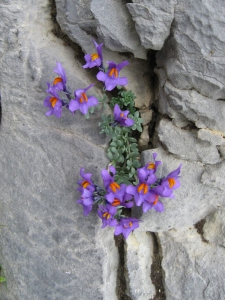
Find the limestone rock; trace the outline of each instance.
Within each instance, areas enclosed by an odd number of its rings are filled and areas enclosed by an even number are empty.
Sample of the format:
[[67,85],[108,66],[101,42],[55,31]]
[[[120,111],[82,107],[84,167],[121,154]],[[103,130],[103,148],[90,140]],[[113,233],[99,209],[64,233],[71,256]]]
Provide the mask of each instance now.
[[141,118],[143,119],[143,123],[142,124],[143,126],[149,124],[152,119],[153,111],[148,109],[144,109],[146,110],[139,110]]
[[180,113],[189,120],[195,123],[196,127],[201,128],[207,128],[222,132],[222,134],[225,133],[225,105],[224,101],[210,99],[193,90],[181,90],[174,87],[168,80],[165,84],[164,88],[166,95],[167,100],[170,106],[176,111]]
[[138,232],[134,231],[128,238],[125,245],[126,255],[127,282],[127,293],[132,300],[143,300],[155,297],[155,288],[151,281],[151,277],[150,279],[154,242],[151,233],[142,232]]
[[[208,182],[203,184],[201,181],[201,177],[206,168],[202,163],[193,161],[187,161],[176,158],[161,148],[150,150],[142,151],[142,165],[143,165],[152,160],[152,153],[156,152],[158,155],[157,159],[162,161],[163,165],[159,167],[157,177],[164,177],[172,171],[178,168],[182,162],[181,176],[180,179],[181,187],[174,191],[175,199],[165,198],[161,198],[165,208],[164,212],[160,213],[157,212],[153,209],[143,214],[140,207],[136,207],[131,210],[134,217],[140,218],[144,221],[140,224],[140,228],[135,230],[142,231],[150,231],[154,232],[165,231],[174,228],[178,230],[184,228],[191,226],[204,218],[211,213],[214,212],[216,207],[224,205],[225,194],[223,190],[208,184]],[[216,166],[221,168],[223,163],[222,162]]]
[[71,40],[78,44],[88,53],[92,53],[92,41],[93,37],[89,34],[95,34],[96,30],[96,22],[90,8],[91,0],[87,0],[83,1],[80,0],[75,2],[72,0],[56,0],[57,16],[57,20],[60,25],[61,29],[69,36]]
[[170,33],[170,27],[173,20],[174,14],[174,10],[175,0],[164,0],[160,1],[148,0],[134,0],[133,3],[128,3],[127,6],[135,22],[135,26],[136,30],[139,35],[142,45],[147,49],[160,50],[163,46],[166,39]]
[[168,120],[162,119],[159,124],[157,131],[158,136],[160,140],[170,153],[174,154],[181,159],[185,159],[193,161],[197,161],[210,164],[214,164],[220,162],[220,156],[216,147],[207,142],[199,140],[195,131],[184,130],[179,128],[175,126]]
[[225,8],[223,4],[223,0],[218,0],[217,2],[199,0],[195,1],[178,1],[174,10],[174,21],[171,28],[171,34],[166,41],[162,50],[157,53],[157,66],[164,69],[168,80],[177,88],[183,90],[189,90],[193,89],[206,97],[213,99],[225,99],[225,89],[224,85],[225,79],[224,69],[225,61],[225,35],[220,29],[224,27],[225,19],[224,21]]
[[201,177],[201,182],[204,184],[206,184],[215,188],[225,191],[224,181],[225,173],[225,163],[224,161],[217,165],[206,166],[204,171]]
[[223,247],[225,248],[225,209],[224,207],[220,207],[213,213],[206,217],[206,221],[204,226],[203,229],[204,233],[204,237],[212,244]]
[[[127,52],[132,52],[135,57],[146,59],[146,51],[141,44],[138,36],[135,30],[133,21],[124,2],[120,0],[116,0],[112,1],[108,0],[92,0],[91,5],[91,10],[96,20],[97,24],[97,34],[108,48],[114,51]],[[109,11],[111,13],[105,13]]]
[[221,263],[225,258],[224,248],[202,242],[199,234],[197,233],[195,228],[189,228],[191,229],[177,231],[173,230],[163,233],[158,234],[161,245],[163,259],[162,260],[162,265],[165,275],[165,286],[166,299],[169,300],[212,299],[220,300],[224,298],[225,275],[223,264]]
[[[1,46],[1,105],[2,111],[0,141],[0,168],[1,172],[0,185],[1,189],[0,198],[0,223],[6,226],[0,229],[1,250],[0,263],[4,270],[8,286],[1,285],[0,299],[103,299],[106,295],[106,279],[111,287],[110,291],[112,299],[117,299],[115,287],[118,259],[112,230],[103,237],[100,221],[95,212],[91,212],[88,218],[83,217],[82,207],[75,202],[80,196],[76,189],[80,167],[84,166],[86,172],[92,172],[98,182],[100,178],[100,170],[106,167],[108,162],[105,156],[105,139],[99,135],[97,116],[91,117],[88,123],[79,112],[74,115],[65,110],[61,119],[45,116],[46,108],[42,105],[46,95],[46,83],[54,78],[53,70],[57,61],[61,62],[67,73],[69,84],[74,89],[87,87],[91,83],[85,72],[74,57],[74,53],[70,48],[66,48],[51,32],[49,1],[20,1],[19,7],[11,1],[0,3],[0,27],[4,28]],[[97,93],[98,89],[92,89]]]
[[149,134],[148,125],[144,125],[146,126],[143,126],[143,130],[142,132],[139,140],[138,143],[139,146],[142,151],[148,149],[149,138]]
[[219,132],[207,129],[200,129],[197,134],[199,139],[204,140],[202,141],[207,141],[213,145],[223,145],[225,144],[225,140],[221,133]]

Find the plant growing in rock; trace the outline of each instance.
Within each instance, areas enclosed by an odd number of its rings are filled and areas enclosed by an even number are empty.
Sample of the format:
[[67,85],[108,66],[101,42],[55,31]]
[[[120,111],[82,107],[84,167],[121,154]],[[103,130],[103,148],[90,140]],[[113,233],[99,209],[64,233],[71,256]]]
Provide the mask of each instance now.
[[108,101],[108,98],[104,92],[103,99],[98,99],[93,95],[89,95],[89,90],[95,85],[92,84],[87,87],[76,90],[72,93],[67,86],[67,79],[65,71],[59,62],[54,70],[58,75],[54,80],[52,85],[47,82],[47,91],[50,95],[44,100],[44,105],[49,109],[46,114],[47,116],[54,115],[59,118],[61,116],[63,107],[68,108],[73,114],[78,110],[88,118],[90,113],[94,112],[95,107],[104,107],[107,105],[113,110],[110,115],[102,114],[102,120],[99,124],[101,134],[105,134],[111,138],[106,154],[110,162],[107,169],[102,170],[101,174],[103,185],[99,186],[92,178],[92,173],[85,173],[84,168],[81,168],[80,175],[82,179],[78,181],[79,186],[80,198],[77,203],[83,205],[83,212],[86,217],[95,205],[99,206],[97,212],[102,221],[102,228],[109,226],[115,228],[114,235],[122,234],[126,239],[132,231],[139,227],[140,220],[128,216],[127,210],[134,206],[141,206],[144,213],[152,209],[160,212],[164,212],[164,206],[158,197],[170,198],[174,197],[173,191],[180,186],[179,178],[181,165],[176,169],[163,178],[158,178],[156,174],[157,168],[163,162],[156,160],[157,154],[153,153],[153,160],[142,167],[139,161],[140,155],[138,148],[137,136],[137,132],[142,132],[142,120],[138,111],[135,107],[135,96],[132,91],[127,91],[121,88],[127,85],[128,81],[126,77],[120,76],[121,69],[128,65],[128,61],[124,61],[118,64],[112,61],[107,62],[108,66],[104,68],[102,49],[103,44],[98,45],[94,40],[96,52],[91,54],[87,54],[84,56],[86,63],[82,68],[89,68],[98,67],[99,71],[96,78],[104,83],[103,92],[110,91],[117,88],[117,96]]

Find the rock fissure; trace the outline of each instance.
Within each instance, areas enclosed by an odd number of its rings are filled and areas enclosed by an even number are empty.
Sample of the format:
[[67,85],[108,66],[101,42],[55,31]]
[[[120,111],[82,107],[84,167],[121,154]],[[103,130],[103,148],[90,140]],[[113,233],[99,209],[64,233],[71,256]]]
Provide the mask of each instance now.
[[115,236],[115,244],[118,249],[119,257],[119,261],[117,273],[116,289],[116,293],[118,297],[118,300],[132,300],[126,293],[127,283],[125,277],[125,271],[126,273],[125,264],[125,243],[122,235],[118,235],[120,236]]
[[165,300],[166,298],[164,287],[164,270],[163,270],[161,262],[162,262],[162,253],[160,247],[159,241],[156,233],[152,232],[151,232],[153,239],[153,253],[151,269],[151,274],[150,274],[153,285],[155,286],[156,294],[151,300]]

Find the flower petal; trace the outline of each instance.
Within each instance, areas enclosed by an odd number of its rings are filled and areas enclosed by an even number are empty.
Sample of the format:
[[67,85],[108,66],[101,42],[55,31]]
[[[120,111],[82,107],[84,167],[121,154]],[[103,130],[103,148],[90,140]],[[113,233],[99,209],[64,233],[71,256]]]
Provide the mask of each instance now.
[[72,112],[77,111],[75,110],[79,109],[79,105],[78,101],[72,99],[69,104],[69,110]]

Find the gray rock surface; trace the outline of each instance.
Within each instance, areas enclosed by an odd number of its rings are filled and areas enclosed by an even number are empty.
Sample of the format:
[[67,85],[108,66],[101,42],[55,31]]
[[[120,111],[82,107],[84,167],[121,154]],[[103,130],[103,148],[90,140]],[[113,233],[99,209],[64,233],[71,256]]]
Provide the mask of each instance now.
[[128,238],[125,243],[126,261],[125,263],[127,272],[127,295],[133,300],[145,300],[150,298],[154,298],[155,294],[156,294],[155,287],[152,283],[150,276],[151,272],[152,258],[153,254],[154,242],[150,232],[138,232],[134,231]]
[[128,3],[127,6],[135,22],[135,26],[136,30],[139,35],[142,45],[147,49],[161,50],[163,46],[166,39],[170,33],[170,29],[174,16],[174,6],[176,2],[175,0],[163,0],[159,1],[151,0],[133,0],[133,3]]
[[220,190],[225,191],[224,181],[225,173],[225,162],[223,161],[222,163],[215,165],[208,165],[205,167],[205,171],[203,173],[201,177],[201,181],[202,183],[212,187],[216,188]]
[[223,136],[221,133],[213,130],[205,129],[200,129],[197,134],[198,138],[204,141],[207,141],[213,145],[223,145],[225,144],[225,140]]
[[[123,0],[116,0],[112,1],[108,0],[91,0],[91,10],[96,20],[97,26],[97,34],[101,40],[103,40],[106,47],[114,51],[127,52],[132,52],[135,57],[139,58],[146,59],[146,51],[141,44],[138,36],[135,30],[133,21]],[[109,11],[109,14],[105,13]]]
[[210,164],[214,164],[220,162],[220,156],[216,147],[212,145],[208,142],[202,141],[198,139],[196,131],[192,131],[181,129],[175,126],[171,121],[162,118],[157,129],[157,134],[160,140],[169,152],[173,154],[182,159],[193,161],[197,161]]
[[[203,219],[209,214],[215,211],[218,206],[223,206],[225,197],[224,190],[220,189],[209,181],[202,183],[202,178],[206,169],[203,163],[178,159],[173,156],[166,151],[159,147],[158,149],[147,150],[142,152],[142,161],[143,165],[152,160],[152,153],[157,153],[158,155],[157,159],[162,160],[163,165],[159,167],[157,175],[159,177],[164,177],[172,171],[178,168],[182,162],[181,177],[180,179],[181,187],[174,191],[175,199],[165,198],[161,198],[165,208],[164,212],[160,213],[157,212],[153,209],[146,213],[142,214],[140,207],[133,208],[133,216],[141,218],[143,221],[137,231],[149,231],[156,232],[167,231],[174,228],[178,230],[189,227]],[[223,162],[215,166],[215,170],[218,168],[223,167]],[[213,175],[210,180],[213,181]]]
[[[135,31],[134,24],[124,2],[120,0],[114,1],[77,1],[74,5],[74,1],[56,0],[57,16],[57,20],[61,28],[68,36],[71,40],[80,45],[85,53],[91,53],[95,52],[95,48],[93,44],[93,38],[99,43],[103,41],[104,45],[103,52],[104,62],[114,60],[117,64],[124,60],[129,60],[129,66],[122,70],[121,75],[128,77],[128,84],[126,88],[132,90],[135,94],[137,98],[135,101],[137,108],[148,108],[153,101],[154,96],[151,80],[153,73],[146,61],[139,59],[123,56],[121,52],[130,52],[134,53],[136,57],[146,58],[146,50],[141,46],[139,38]],[[110,15],[106,12],[110,11]],[[95,38],[97,34],[98,39]],[[119,53],[114,51],[119,51]]]
[[222,247],[225,247],[225,217],[225,208],[221,206],[218,210],[208,216],[207,217],[203,229],[205,239],[209,241],[210,243],[211,244]]
[[88,53],[92,53],[92,40],[93,38],[91,34],[95,34],[97,25],[93,15],[90,8],[91,0],[79,0],[75,2],[72,0],[55,0],[57,11],[57,20],[60,26],[65,33],[69,36],[71,40],[78,44]]
[[204,243],[194,227],[186,230],[174,230],[158,234],[163,258],[162,261],[162,267],[165,273],[165,287],[164,285],[167,300],[187,300],[194,299],[198,300],[202,299],[207,300],[220,300],[224,298],[225,286],[225,273],[223,263],[225,256],[224,248],[211,244]]
[[63,0],[63,1],[56,0],[57,12],[57,20],[63,31],[67,33],[71,40],[77,43],[87,52],[91,52],[92,39],[97,35],[100,41],[104,43],[106,47],[114,51],[125,52],[132,52],[135,57],[146,59],[146,51],[141,44],[138,36],[135,30],[133,21],[125,4],[122,0],[110,1],[97,0],[76,1],[76,3],[71,0],[67,1]]
[[225,123],[224,119],[225,113],[225,102],[221,100],[220,101],[216,100],[210,99],[193,90],[181,90],[176,88],[168,81],[165,82],[164,89],[167,96],[168,103],[170,107],[181,114],[196,125],[196,127],[201,128],[205,128],[212,129],[217,131],[221,131],[221,135],[225,133]]
[[1,3],[0,27],[4,28],[0,46],[1,52],[1,99],[2,113],[0,139],[0,167],[1,173],[0,184],[1,188],[0,199],[0,223],[4,225],[0,230],[0,263],[4,270],[8,285],[0,285],[0,299],[52,299],[106,299],[106,294],[110,290],[112,299],[116,299],[115,287],[118,259],[112,229],[106,236],[102,235],[101,223],[94,211],[88,218],[83,217],[82,207],[75,202],[80,196],[76,190],[80,167],[84,166],[86,171],[92,172],[97,181],[100,176],[100,170],[108,165],[104,154],[105,140],[99,136],[97,115],[87,122],[78,112],[74,116],[65,110],[61,119],[45,116],[46,109],[43,105],[43,101],[46,96],[46,81],[50,81],[54,78],[53,69],[59,60],[66,70],[71,88],[87,87],[91,83],[81,66],[74,58],[74,51],[64,46],[62,41],[53,36],[49,5],[48,1],[19,1],[15,6],[10,2]]
[[174,21],[171,30],[171,34],[164,45],[163,49],[157,53],[157,66],[165,70],[168,79],[177,89],[188,90],[193,89],[205,96],[212,99],[225,99],[225,93],[224,82],[225,76],[224,72],[225,56],[225,33],[220,29],[224,27],[224,17],[225,9],[223,0],[219,0],[215,2],[209,1],[198,0],[196,1],[178,1],[174,10]]

